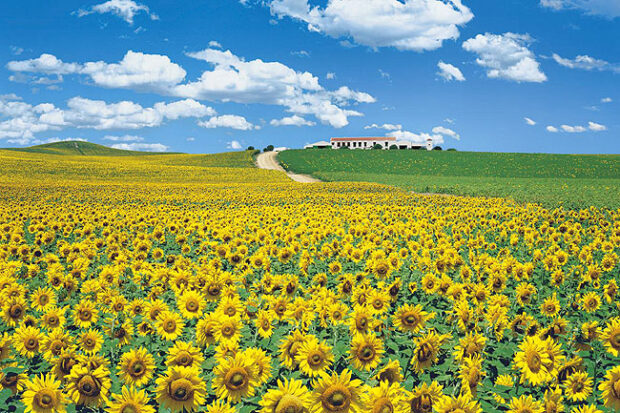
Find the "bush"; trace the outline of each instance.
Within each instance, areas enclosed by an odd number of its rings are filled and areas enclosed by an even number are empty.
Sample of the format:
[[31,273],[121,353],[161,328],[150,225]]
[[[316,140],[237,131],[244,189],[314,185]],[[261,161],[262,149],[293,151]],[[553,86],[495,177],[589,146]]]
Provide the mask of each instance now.
[[436,146],[432,148],[434,149],[433,150],[441,151],[442,149],[442,147],[440,146]]
[[247,150],[250,151],[256,150],[255,149],[255,147],[253,146],[248,146]]
[[339,149],[343,150],[341,149],[347,150],[350,148],[347,146],[343,146],[339,148]]
[[450,148],[448,149],[446,150],[448,151],[458,151],[454,148]]
[[394,144],[393,144],[388,148],[391,150],[397,150],[398,148],[398,146]]
[[274,146],[273,145],[269,145],[263,149],[263,152],[269,152],[274,150]]
[[377,150],[383,149],[383,146],[379,144],[374,144],[376,145],[373,145],[372,149]]

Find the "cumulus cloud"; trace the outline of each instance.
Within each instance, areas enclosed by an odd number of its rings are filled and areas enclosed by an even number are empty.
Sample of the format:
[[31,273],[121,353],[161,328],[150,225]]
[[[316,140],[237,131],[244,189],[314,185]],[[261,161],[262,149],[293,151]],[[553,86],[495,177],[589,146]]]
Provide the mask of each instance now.
[[399,130],[388,133],[388,136],[392,136],[399,140],[405,140],[420,144],[425,144],[429,140],[431,140],[433,145],[442,144],[444,141],[443,136],[439,134],[420,133],[416,133],[404,130]]
[[460,135],[451,129],[443,127],[444,126],[437,126],[432,129],[433,134],[439,134],[444,136],[448,136],[456,140],[460,140]]
[[608,97],[604,97],[606,98],[602,98],[601,101],[603,103],[611,103],[613,101],[612,98]]
[[524,117],[524,119],[526,123],[527,124],[531,126],[537,125],[536,124],[536,122],[530,118],[526,117]]
[[79,9],[76,13],[78,17],[81,17],[96,13],[101,14],[109,13],[117,16],[121,18],[126,22],[131,25],[133,24],[134,18],[138,13],[145,13],[153,20],[157,20],[159,19],[157,15],[151,12],[148,6],[138,3],[132,0],[110,0],[103,3],[95,5],[86,9]]
[[215,112],[197,102],[189,100],[168,103],[160,102],[151,107],[145,107],[130,101],[122,101],[111,104],[101,100],[93,100],[80,97],[75,97],[68,100],[66,108],[59,108],[50,103],[45,103],[33,105],[17,100],[0,100],[0,139],[4,138],[9,139],[34,140],[36,134],[49,131],[71,128],[103,130],[120,129],[137,129],[160,126],[167,120],[173,120],[183,117],[192,117],[197,118]]
[[316,123],[305,119],[297,115],[293,115],[293,116],[281,118],[282,119],[274,119],[269,122],[273,126],[299,126],[297,127],[306,126],[314,126]]
[[238,150],[242,149],[242,145],[237,140],[233,140],[227,143],[227,148],[229,149]]
[[620,65],[611,63],[604,60],[594,58],[587,55],[579,55],[572,59],[564,58],[554,53],[552,56],[555,61],[562,66],[574,69],[578,69],[592,71],[592,70],[603,71],[611,71],[616,73],[620,73]]
[[212,40],[210,42],[209,40],[208,46],[212,48],[222,48],[222,46],[218,41]]
[[451,64],[445,63],[443,61],[439,61],[437,65],[439,69],[438,75],[445,79],[446,81],[450,81],[454,80],[459,81],[464,81],[466,80],[460,69]]
[[254,125],[241,116],[235,115],[222,115],[220,116],[215,116],[206,121],[199,121],[198,124],[199,126],[210,129],[223,127],[224,128],[230,128],[238,130],[245,130],[260,129],[259,126]]
[[130,89],[143,92],[152,92],[175,97],[222,102],[265,104],[282,106],[288,112],[298,116],[312,115],[322,122],[338,128],[348,125],[350,116],[363,116],[359,111],[347,107],[353,105],[375,102],[375,98],[367,93],[353,90],[345,86],[330,91],[321,86],[317,77],[308,72],[299,72],[279,62],[266,62],[260,59],[248,61],[235,55],[230,50],[209,49],[187,54],[193,58],[204,61],[212,66],[212,70],[205,70],[197,80],[185,81],[186,71],[180,66],[170,61],[169,56],[128,51],[119,63],[96,62],[76,63],[66,63],[52,55],[45,54],[36,59],[9,62],[8,68],[17,73],[38,73],[57,76],[75,74],[88,76],[94,84],[101,87]]
[[541,0],[540,2],[541,6],[556,10],[571,9],[581,10],[587,14],[593,15],[597,15],[612,19],[620,16],[620,3],[616,0]]
[[599,132],[607,130],[607,126],[594,122],[590,121],[587,126],[577,125],[569,125],[563,124],[558,128],[554,126],[547,126],[546,129],[549,132],[556,133],[561,131],[568,133],[582,133],[588,131],[588,130],[594,132]]
[[144,141],[144,138],[139,136],[132,135],[116,136],[115,136],[108,135],[103,138],[105,140],[117,142],[140,142]]
[[543,82],[547,80],[546,75],[541,71],[539,63],[536,61],[535,56],[527,47],[532,40],[529,35],[516,34],[508,32],[503,34],[498,35],[489,33],[483,34],[479,34],[475,37],[469,39],[463,43],[463,48],[478,55],[476,63],[486,69],[488,78],[501,78],[521,82]]
[[392,47],[402,50],[412,50],[417,51],[434,50],[442,46],[443,41],[457,39],[460,33],[458,27],[468,23],[474,16],[468,7],[462,4],[461,0],[329,0],[324,8],[312,7],[307,0],[272,0],[267,2],[272,14],[281,18],[285,16],[306,23],[309,30],[324,33],[335,38],[350,38],[356,43],[374,48],[385,47]]
[[335,79],[336,78],[336,74],[333,72],[328,72],[326,75],[326,79],[331,80]]
[[402,125],[398,124],[393,124],[385,123],[381,125],[379,125],[375,123],[372,123],[374,124],[364,126],[364,129],[382,129],[390,131],[394,130],[398,130],[402,129]]
[[120,143],[111,145],[111,148],[124,150],[135,151],[158,152],[165,152],[169,150],[169,146],[164,145],[160,143]]

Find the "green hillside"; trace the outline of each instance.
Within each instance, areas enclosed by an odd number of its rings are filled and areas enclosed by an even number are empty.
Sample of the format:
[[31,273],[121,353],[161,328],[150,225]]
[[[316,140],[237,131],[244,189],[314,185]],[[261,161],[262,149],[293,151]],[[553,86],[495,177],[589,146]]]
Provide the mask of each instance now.
[[562,206],[573,208],[592,206],[620,208],[620,155],[569,155],[547,154],[460,152],[452,151],[387,151],[323,150],[305,150],[293,150],[280,153],[278,158],[285,169],[298,173],[309,174],[326,181],[365,181],[394,185],[418,192],[478,196],[494,196],[510,198],[524,202],[534,202],[549,206]]
[[150,152],[132,151],[116,149],[93,143],[81,141],[63,141],[61,142],[50,143],[24,148],[8,148],[5,150],[33,153],[64,155],[101,156],[130,156],[153,155],[154,153]]

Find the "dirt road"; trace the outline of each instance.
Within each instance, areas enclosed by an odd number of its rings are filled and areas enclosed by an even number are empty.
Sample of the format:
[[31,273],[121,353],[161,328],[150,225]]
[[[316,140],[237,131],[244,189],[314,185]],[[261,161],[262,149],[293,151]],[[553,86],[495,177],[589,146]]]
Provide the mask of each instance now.
[[256,166],[261,169],[274,170],[284,172],[293,180],[297,182],[305,183],[309,183],[320,182],[319,180],[307,175],[295,174],[290,172],[286,172],[281,166],[278,162],[276,158],[277,154],[276,152],[263,152],[258,155],[256,159]]

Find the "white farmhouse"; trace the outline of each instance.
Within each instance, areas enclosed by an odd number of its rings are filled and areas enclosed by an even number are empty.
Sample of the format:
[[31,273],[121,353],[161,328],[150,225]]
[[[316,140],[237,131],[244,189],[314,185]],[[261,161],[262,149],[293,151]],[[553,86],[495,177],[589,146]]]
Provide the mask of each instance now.
[[[425,148],[430,151],[433,147],[431,138],[427,139],[426,143],[415,143],[410,141],[404,140],[397,141],[395,137],[337,137],[330,139],[331,149],[339,149],[345,147],[351,149],[371,149],[376,145],[380,145],[382,149],[388,149],[395,144],[398,149],[420,149]],[[321,142],[322,145],[325,142]]]

